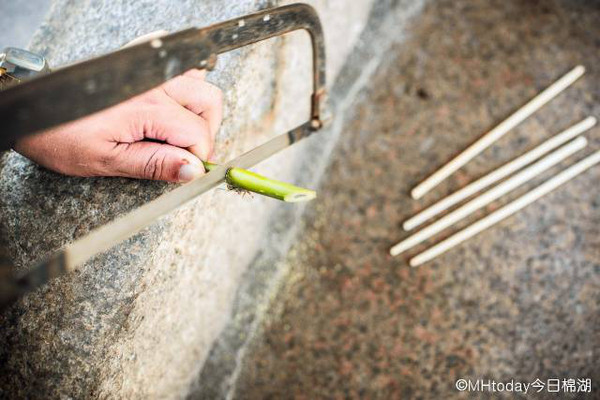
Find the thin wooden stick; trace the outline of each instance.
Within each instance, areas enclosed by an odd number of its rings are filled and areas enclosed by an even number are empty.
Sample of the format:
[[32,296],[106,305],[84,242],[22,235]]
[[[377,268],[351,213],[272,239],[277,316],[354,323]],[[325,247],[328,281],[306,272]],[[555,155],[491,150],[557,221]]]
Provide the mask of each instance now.
[[537,95],[526,104],[484,135],[445,165],[416,186],[411,192],[412,197],[417,200],[488,147],[555,97],[573,83],[584,74],[585,68],[581,65],[576,67],[562,77]]
[[455,223],[521,185],[525,183],[566,158],[587,145],[587,141],[584,137],[580,137],[543,158],[497,186],[478,196],[445,216],[434,223],[419,231],[400,242],[391,248],[390,255],[395,256],[420,243],[446,228]]
[[411,230],[433,217],[465,199],[518,170],[536,160],[545,154],[593,127],[597,121],[595,117],[589,117],[572,126],[542,143],[533,149],[516,158],[477,180],[460,189],[423,210],[407,220],[403,224],[403,228],[407,231]]
[[432,259],[508,217],[565,183],[579,174],[585,171],[600,162],[600,150],[596,152],[573,165],[529,192],[501,208],[474,223],[416,256],[410,260],[410,266],[416,267]]

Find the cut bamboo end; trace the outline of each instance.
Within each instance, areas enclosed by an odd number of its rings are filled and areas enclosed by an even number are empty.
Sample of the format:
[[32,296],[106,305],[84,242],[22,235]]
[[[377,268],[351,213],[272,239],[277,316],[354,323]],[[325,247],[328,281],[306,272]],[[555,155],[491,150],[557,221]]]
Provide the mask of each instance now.
[[293,193],[289,194],[284,197],[283,201],[292,203],[309,201],[315,199],[317,196],[316,192],[311,190],[306,190],[305,192],[301,192]]
[[210,170],[214,169],[220,165],[211,162],[205,161],[203,161],[203,164],[206,171],[212,171]]
[[600,151],[597,151],[589,156],[567,168],[557,175],[520,197],[494,212],[490,214],[412,258],[408,263],[413,267],[417,267],[431,260],[486,229],[507,218],[545,195],[600,162]]
[[453,173],[459,169],[484,150],[547,103],[554,98],[581,77],[585,72],[585,68],[580,65],[574,68],[562,77],[556,81],[495,127],[482,136],[475,142],[454,158],[415,187],[411,192],[412,199],[419,199]]
[[456,204],[527,165],[552,150],[574,138],[580,134],[592,128],[597,122],[596,118],[592,117],[587,118],[557,134],[531,150],[505,164],[493,171],[442,199],[421,211],[405,221],[403,225],[404,230],[409,231],[417,227]]

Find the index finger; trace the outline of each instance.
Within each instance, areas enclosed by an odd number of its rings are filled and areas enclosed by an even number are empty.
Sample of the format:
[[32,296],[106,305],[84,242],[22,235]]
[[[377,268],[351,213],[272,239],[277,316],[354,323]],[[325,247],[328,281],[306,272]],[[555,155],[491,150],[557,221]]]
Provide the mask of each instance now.
[[195,70],[199,72],[187,72],[197,76],[193,77],[184,74],[173,79],[167,82],[162,86],[166,94],[179,104],[185,107],[194,113],[200,116],[207,121],[212,139],[214,139],[222,120],[222,106],[223,96],[221,90],[217,87],[203,80],[197,78],[202,71]]

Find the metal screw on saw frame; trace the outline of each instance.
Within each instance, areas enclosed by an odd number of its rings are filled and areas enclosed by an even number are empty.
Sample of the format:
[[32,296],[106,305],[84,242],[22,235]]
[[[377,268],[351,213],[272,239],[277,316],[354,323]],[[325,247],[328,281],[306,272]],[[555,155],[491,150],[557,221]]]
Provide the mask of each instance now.
[[0,91],[14,84],[19,83],[23,80],[41,74],[49,72],[50,70],[47,60],[42,56],[24,49],[10,47],[6,47],[0,55]]

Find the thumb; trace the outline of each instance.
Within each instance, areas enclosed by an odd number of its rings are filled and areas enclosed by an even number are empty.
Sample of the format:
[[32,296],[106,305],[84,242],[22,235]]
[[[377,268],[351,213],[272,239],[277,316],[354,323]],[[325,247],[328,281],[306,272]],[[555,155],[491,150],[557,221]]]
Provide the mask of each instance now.
[[114,173],[126,177],[175,182],[188,182],[202,176],[205,172],[202,162],[197,157],[187,150],[174,146],[166,144],[153,142],[142,142],[144,141],[130,144],[122,144],[126,147],[117,155],[115,164],[117,169]]

